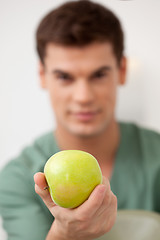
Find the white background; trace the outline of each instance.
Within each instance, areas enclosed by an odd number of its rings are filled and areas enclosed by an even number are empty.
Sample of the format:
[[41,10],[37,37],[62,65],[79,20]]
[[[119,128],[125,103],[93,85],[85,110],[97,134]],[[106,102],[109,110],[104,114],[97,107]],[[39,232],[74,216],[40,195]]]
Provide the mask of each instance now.
[[[0,0],[0,168],[5,164],[13,157],[17,155],[25,145],[29,144],[38,136],[55,127],[55,122],[50,107],[47,94],[40,89],[37,68],[37,64],[38,60],[36,54],[34,37],[36,28],[39,21],[49,10],[63,2],[64,1],[44,0]],[[119,93],[117,109],[117,115],[118,119],[129,121],[133,121],[141,125],[160,131],[160,96],[159,92],[160,86],[160,11],[160,0],[132,0],[128,1],[112,0],[100,0],[100,2],[114,10],[120,18],[124,27],[126,38],[126,54],[129,60],[128,80],[126,86],[119,89]],[[0,239],[4,239],[3,235],[0,231]]]
[[[0,168],[8,161],[19,153],[24,146],[31,143],[35,138],[54,127],[55,123],[48,98],[47,93],[39,87],[39,83],[37,67],[38,60],[35,49],[35,31],[40,19],[50,10],[64,1],[44,0],[16,0],[12,1],[8,0],[0,0]],[[102,0],[98,1],[111,8],[120,18],[124,27],[126,39],[126,54],[129,60],[128,80],[126,86],[119,89],[119,93],[117,109],[117,115],[118,119],[135,121],[141,125],[155,129],[160,131],[160,111],[159,107],[160,101],[160,96],[159,92],[160,86],[160,11],[160,0]]]

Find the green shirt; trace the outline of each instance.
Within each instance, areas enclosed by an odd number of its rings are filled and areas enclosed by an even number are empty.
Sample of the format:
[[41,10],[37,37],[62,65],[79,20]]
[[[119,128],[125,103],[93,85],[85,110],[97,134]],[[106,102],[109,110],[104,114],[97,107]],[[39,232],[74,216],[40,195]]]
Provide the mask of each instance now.
[[[34,185],[33,176],[37,171],[42,171],[45,163],[49,157],[59,150],[52,132],[50,132],[36,140],[33,145],[26,148],[22,151],[21,155],[7,164],[0,174],[0,213],[3,218],[4,228],[8,234],[8,240],[44,240],[54,219],[39,196],[34,192]],[[111,188],[118,198],[118,209],[145,209],[160,212],[160,135],[150,130],[143,129],[133,124],[125,123],[120,123],[121,140],[119,148],[116,155],[115,164],[111,180]]]

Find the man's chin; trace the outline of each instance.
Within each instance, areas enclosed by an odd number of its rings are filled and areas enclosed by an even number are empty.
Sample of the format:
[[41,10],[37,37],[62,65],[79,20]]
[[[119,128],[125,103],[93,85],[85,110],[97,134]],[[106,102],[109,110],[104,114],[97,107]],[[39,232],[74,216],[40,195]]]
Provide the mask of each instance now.
[[104,130],[104,128],[100,127],[102,128],[98,127],[100,128],[95,127],[89,128],[73,128],[73,127],[69,129],[70,133],[71,133],[76,136],[82,138],[93,138],[91,137],[99,136]]

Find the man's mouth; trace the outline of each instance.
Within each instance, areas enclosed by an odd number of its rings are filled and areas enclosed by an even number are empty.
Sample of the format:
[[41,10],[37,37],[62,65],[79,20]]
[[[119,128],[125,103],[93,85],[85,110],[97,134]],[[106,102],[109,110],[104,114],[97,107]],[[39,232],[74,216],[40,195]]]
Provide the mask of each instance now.
[[98,113],[98,111],[86,111],[88,112],[84,111],[79,111],[81,112],[72,112],[72,116],[79,121],[88,122],[94,120],[95,116],[96,117]]

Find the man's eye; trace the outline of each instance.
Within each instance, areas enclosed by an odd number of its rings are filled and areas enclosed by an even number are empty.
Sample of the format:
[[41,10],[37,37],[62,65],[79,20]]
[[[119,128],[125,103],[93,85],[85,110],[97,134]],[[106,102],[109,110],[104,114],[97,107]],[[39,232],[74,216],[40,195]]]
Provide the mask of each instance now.
[[63,80],[71,80],[71,78],[66,74],[61,74],[57,76],[58,79]]
[[94,77],[95,78],[102,78],[106,76],[106,73],[100,72],[98,73],[96,73]]

